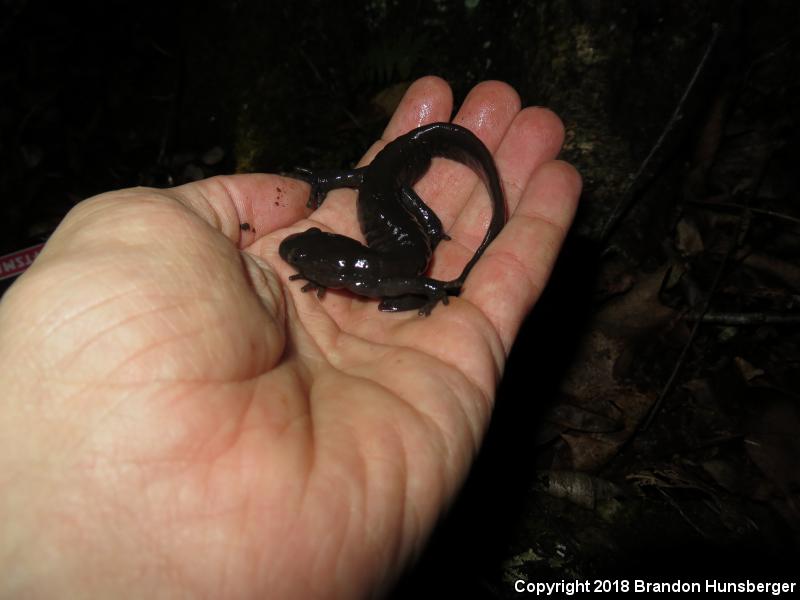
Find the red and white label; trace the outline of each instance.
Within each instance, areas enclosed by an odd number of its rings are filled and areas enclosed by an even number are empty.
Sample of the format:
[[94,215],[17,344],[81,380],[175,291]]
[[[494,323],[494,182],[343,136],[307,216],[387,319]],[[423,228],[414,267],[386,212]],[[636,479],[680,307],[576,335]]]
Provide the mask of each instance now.
[[41,243],[15,252],[0,256],[0,280],[15,276],[25,271],[32,263],[43,247],[45,243]]

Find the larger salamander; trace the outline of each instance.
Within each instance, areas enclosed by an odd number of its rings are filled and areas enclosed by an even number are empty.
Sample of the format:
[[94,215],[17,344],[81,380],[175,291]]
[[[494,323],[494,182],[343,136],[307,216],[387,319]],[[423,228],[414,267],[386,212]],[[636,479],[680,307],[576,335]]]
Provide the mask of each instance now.
[[[421,315],[428,315],[438,302],[448,303],[448,295],[458,295],[467,275],[486,248],[502,229],[506,219],[506,206],[498,174],[491,154],[484,144],[468,129],[451,123],[433,123],[413,130],[388,143],[367,166],[347,171],[302,171],[295,175],[311,184],[309,207],[319,208],[329,190],[343,187],[358,188],[358,220],[367,242],[366,246],[351,238],[313,228],[286,237],[280,244],[279,255],[299,271],[289,279],[306,279],[303,291],[317,289],[320,294],[325,288],[344,288],[361,295],[382,298],[379,309],[386,311],[417,309]],[[449,239],[436,215],[411,188],[427,171],[434,157],[443,157],[465,164],[480,176],[489,193],[492,204],[492,217],[484,238],[458,278],[450,281],[441,281],[424,276],[435,248],[442,239]]]

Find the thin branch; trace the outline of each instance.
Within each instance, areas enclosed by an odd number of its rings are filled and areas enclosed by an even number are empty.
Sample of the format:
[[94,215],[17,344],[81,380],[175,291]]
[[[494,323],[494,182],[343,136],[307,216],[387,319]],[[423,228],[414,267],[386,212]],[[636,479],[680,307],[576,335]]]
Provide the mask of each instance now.
[[[335,86],[328,84],[317,67],[308,54],[307,54],[300,45],[296,46],[296,50],[308,66],[318,83],[332,90]],[[331,98],[336,106],[344,112],[344,113],[359,130],[363,131],[365,129],[356,115],[350,111],[347,107],[335,94],[331,94]]]
[[744,312],[740,313],[724,312],[708,312],[704,314],[696,313],[687,315],[687,320],[709,324],[732,325],[736,326],[745,325],[759,325],[768,324],[791,325],[800,324],[800,314],[787,314],[756,312]]
[[708,538],[708,535],[682,510],[680,506],[669,494],[660,487],[656,489],[664,496],[667,501],[689,525],[703,538]]
[[[716,208],[727,209],[745,209],[744,205],[737,203],[730,202],[708,201],[690,200],[690,204],[711,210]],[[772,210],[747,207],[750,212],[783,220],[785,220],[794,224],[800,225],[800,218],[799,218]]]
[[[683,365],[697,335],[701,324],[703,323],[702,319],[697,319],[694,323],[691,332],[669,377],[652,407],[642,427],[643,430],[648,429],[659,410],[666,396],[671,392],[677,377]],[[708,310],[713,296],[721,280],[722,275],[728,262],[734,251],[738,246],[738,235],[731,243],[726,253],[718,267],[712,284],[701,309],[698,314],[702,317]],[[744,222],[743,216],[745,212],[744,210],[739,218],[739,226]]]
[[[666,383],[652,407],[642,427],[644,431],[650,426],[666,397],[671,391],[701,326],[703,322],[702,318],[709,310],[712,299],[718,287],[726,267],[732,256],[743,240],[745,228],[749,225],[750,220],[749,197],[747,197],[746,204],[741,205],[741,210],[738,217],[735,235],[718,267],[712,284],[700,310],[696,314],[700,317],[695,321],[686,343]],[[771,154],[761,163],[757,172],[756,183],[753,189],[755,195],[759,190],[771,159]]]
[[656,401],[653,405],[643,425],[642,430],[648,429],[667,395],[671,392],[678,375],[685,361],[689,351],[698,333],[700,326],[703,322],[702,317],[708,312],[712,298],[719,285],[723,273],[729,261],[738,245],[741,234],[740,230],[747,221],[745,217],[747,212],[746,207],[740,213],[737,225],[737,234],[731,242],[723,258],[718,267],[713,281],[701,309],[697,314],[701,317],[695,321],[689,336],[675,365],[666,383],[662,389]]
[[621,196],[605,224],[601,233],[601,240],[607,241],[615,227],[633,206],[639,181],[650,165],[653,159],[664,145],[667,138],[677,126],[683,117],[683,111],[689,96],[696,84],[707,63],[713,49],[716,45],[721,31],[720,25],[715,22],[712,26],[712,35],[698,64],[671,116],[654,145],[634,175],[625,191]]

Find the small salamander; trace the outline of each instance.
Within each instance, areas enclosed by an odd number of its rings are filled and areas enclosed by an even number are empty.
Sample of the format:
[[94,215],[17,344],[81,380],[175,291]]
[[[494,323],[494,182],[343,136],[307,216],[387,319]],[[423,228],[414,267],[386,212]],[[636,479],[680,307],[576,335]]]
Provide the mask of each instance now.
[[[418,310],[420,315],[428,315],[438,302],[448,303],[448,295],[457,295],[471,269],[505,224],[506,206],[498,174],[491,154],[479,138],[466,128],[451,123],[433,123],[413,130],[388,143],[367,166],[345,171],[316,171],[298,170],[295,175],[312,185],[308,206],[315,209],[321,205],[330,190],[342,187],[359,189],[357,208],[360,227],[366,238],[366,246],[351,238],[313,228],[286,237],[279,246],[279,255],[299,271],[289,278],[307,280],[301,291],[317,290],[320,296],[326,288],[343,288],[364,296],[382,298],[379,309],[385,311]],[[424,276],[435,248],[441,240],[449,240],[438,217],[411,188],[427,172],[434,157],[443,157],[465,164],[480,176],[489,193],[492,204],[492,217],[483,240],[457,279],[442,281]]]

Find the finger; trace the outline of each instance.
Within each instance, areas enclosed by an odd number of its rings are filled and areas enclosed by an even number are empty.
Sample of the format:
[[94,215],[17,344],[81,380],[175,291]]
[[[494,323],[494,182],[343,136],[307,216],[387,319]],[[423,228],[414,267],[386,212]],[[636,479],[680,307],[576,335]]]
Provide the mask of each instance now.
[[[509,216],[513,213],[519,202],[524,188],[533,171],[542,164],[556,158],[564,141],[564,126],[556,114],[546,108],[533,107],[525,109],[518,113],[495,153],[495,162],[500,176]],[[450,233],[454,237],[464,241],[465,245],[472,250],[478,247],[485,234],[485,225],[491,219],[491,208],[488,198],[488,193],[482,186],[478,186],[473,193],[468,204],[460,214]]]
[[306,214],[305,203],[308,196],[308,187],[301,181],[282,176],[261,174],[239,174],[241,175],[218,176],[180,186],[167,191],[227,237],[241,248],[248,246],[268,233],[296,222]]
[[576,210],[582,184],[579,173],[569,164],[561,161],[552,161],[544,164],[534,171],[511,218],[496,240],[491,244],[466,281],[462,297],[478,306],[495,326],[507,352],[521,323],[540,295],[548,279]]
[[[534,170],[542,164],[556,158],[564,139],[564,126],[556,114],[546,108],[532,107],[518,112],[495,154],[495,160],[501,180],[509,216],[513,213],[520,200],[524,188]],[[440,246],[436,260],[436,269],[433,276],[437,278],[448,279],[458,276],[463,265],[468,262],[483,239],[494,208],[483,185],[476,185],[467,204],[448,231],[453,241]]]
[[409,87],[395,111],[378,144],[374,145],[362,160],[367,159],[371,161],[374,156],[372,153],[397,137],[423,125],[436,122],[445,122],[449,121],[453,105],[452,91],[448,83],[442,79],[434,76],[428,76],[417,80]]
[[[520,107],[520,99],[516,91],[510,86],[502,82],[488,81],[476,85],[467,96],[453,122],[469,129],[478,136],[491,152],[496,151]],[[436,212],[448,232],[467,204],[476,186],[481,188],[479,176],[465,165],[446,160],[435,160],[427,173],[415,188],[419,194]]]

